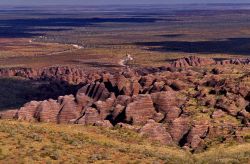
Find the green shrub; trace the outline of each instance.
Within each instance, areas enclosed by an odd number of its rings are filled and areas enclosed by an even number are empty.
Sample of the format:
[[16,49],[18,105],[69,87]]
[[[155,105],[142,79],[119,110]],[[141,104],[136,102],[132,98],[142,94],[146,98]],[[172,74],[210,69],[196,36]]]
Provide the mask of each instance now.
[[39,134],[35,133],[28,133],[27,136],[29,138],[33,139],[33,140],[38,142],[42,142],[42,138]]
[[49,157],[54,160],[58,160],[60,156],[60,152],[54,147],[50,146],[46,146],[42,147],[40,156],[44,158],[47,157]]

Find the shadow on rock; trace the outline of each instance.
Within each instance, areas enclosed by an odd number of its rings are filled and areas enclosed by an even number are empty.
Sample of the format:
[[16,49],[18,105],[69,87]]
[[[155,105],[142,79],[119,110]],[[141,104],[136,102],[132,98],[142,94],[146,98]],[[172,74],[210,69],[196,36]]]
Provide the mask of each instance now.
[[50,98],[55,99],[59,96],[69,94],[75,94],[78,88],[76,85],[70,85],[65,82],[53,81],[44,81],[30,80],[19,78],[0,78],[0,110],[13,109],[19,108],[24,104],[32,100],[36,100],[38,101],[48,99]]

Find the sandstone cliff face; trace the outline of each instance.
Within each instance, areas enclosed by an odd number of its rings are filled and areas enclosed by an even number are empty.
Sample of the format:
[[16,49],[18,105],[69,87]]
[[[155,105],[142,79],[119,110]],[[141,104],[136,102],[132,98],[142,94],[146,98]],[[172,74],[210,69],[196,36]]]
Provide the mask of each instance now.
[[68,95],[70,96],[59,97],[58,102],[60,104],[61,108],[58,114],[57,119],[58,123],[69,123],[70,121],[75,119],[79,117],[80,115],[80,111],[77,110],[77,105],[75,101],[75,99],[73,95]]
[[229,64],[240,65],[246,65],[250,64],[250,59],[248,58],[234,58],[236,59],[231,59],[225,60],[218,62],[218,64],[225,65]]
[[163,144],[171,145],[173,144],[173,140],[171,136],[167,131],[163,124],[157,123],[153,120],[148,120],[146,124],[141,128],[139,132],[140,132],[141,135],[149,137],[150,139],[158,141]]
[[133,99],[131,103],[129,104],[128,105],[125,111],[126,118],[126,122],[128,122],[132,124],[133,125],[143,125],[145,124],[147,120],[152,119],[156,111],[155,111],[152,100],[150,96],[150,95],[145,94],[147,95],[139,95],[132,98]]
[[172,121],[177,118],[178,118],[182,111],[181,111],[180,107],[182,104],[179,99],[178,101],[177,94],[177,93],[173,91],[168,91],[166,92],[159,92],[151,94],[152,99],[154,104],[155,109],[159,112],[163,114],[165,116],[163,120],[160,120],[167,122]]
[[30,121],[34,121],[35,119],[35,114],[39,105],[42,102],[32,101],[28,103],[26,103],[23,107],[22,106],[18,112],[18,119],[23,120]]
[[101,119],[98,112],[95,108],[89,107],[88,107],[85,112],[83,116],[79,119],[78,119],[77,123],[79,124],[88,125],[93,125],[97,123],[97,122],[101,120]]
[[[137,131],[141,134],[164,144],[177,145],[196,151],[208,146],[205,144],[222,137],[222,142],[234,139],[244,141],[243,131],[250,129],[250,93],[249,76],[248,72],[240,72],[236,77],[226,76],[232,72],[226,67],[214,62],[214,60],[202,59],[195,57],[191,57],[175,61],[172,68],[149,68],[132,70],[110,73],[104,71],[94,72],[85,72],[79,69],[66,67],[59,67],[45,68],[40,70],[26,69],[0,69],[0,76],[20,76],[29,79],[59,80],[60,82],[73,84],[80,88],[72,95],[67,95],[59,96],[57,100],[32,101],[25,104],[18,110],[0,112],[0,118],[5,119],[16,119],[29,121],[63,123],[69,123],[107,127],[119,126]],[[209,65],[209,70],[203,70],[201,66]],[[248,63],[244,60],[246,62],[238,62],[239,65]],[[186,69],[174,69],[174,67],[181,67]],[[237,63],[231,62],[231,66]]]
[[56,123],[57,121],[57,116],[59,112],[60,108],[60,105],[56,102],[58,101],[52,100],[50,100],[46,101],[46,100],[42,102],[37,107],[36,112],[34,116],[38,121],[43,122],[52,122]]

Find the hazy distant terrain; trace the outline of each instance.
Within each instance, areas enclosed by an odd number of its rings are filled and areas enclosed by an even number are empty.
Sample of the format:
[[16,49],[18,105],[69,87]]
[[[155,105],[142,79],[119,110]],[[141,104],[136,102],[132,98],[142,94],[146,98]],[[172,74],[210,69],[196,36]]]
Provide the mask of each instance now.
[[[102,6],[96,7],[92,6],[84,7],[80,6],[38,7],[3,7],[0,11],[0,43],[3,48],[0,53],[1,57],[0,65],[6,66],[5,58],[11,56],[10,60],[12,64],[17,66],[28,65],[37,67],[58,64],[82,65],[104,67],[108,66],[115,67],[120,58],[127,53],[131,53],[136,59],[134,64],[139,65],[163,65],[166,59],[176,57],[193,54],[214,56],[223,54],[224,56],[243,55],[245,56],[250,54],[250,20],[250,14],[249,5],[245,4],[237,5],[223,4],[225,5],[209,5],[188,5],[144,6]],[[74,44],[84,47],[79,50],[74,50],[70,44]],[[51,61],[45,56],[49,54],[55,60]],[[111,56],[114,60],[112,62],[108,60]],[[102,59],[101,63],[95,58]],[[16,42],[13,49],[13,40]],[[35,56],[27,58],[22,56]],[[71,60],[73,55],[75,60]],[[147,59],[143,58],[147,55]],[[25,39],[20,42],[20,39]],[[36,51],[33,50],[35,46]],[[16,49],[20,51],[13,51]]]

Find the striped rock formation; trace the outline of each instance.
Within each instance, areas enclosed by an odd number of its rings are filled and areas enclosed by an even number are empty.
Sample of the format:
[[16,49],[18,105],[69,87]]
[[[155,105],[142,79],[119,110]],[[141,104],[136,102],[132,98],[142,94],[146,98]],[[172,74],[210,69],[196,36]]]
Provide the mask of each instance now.
[[[193,57],[176,61],[175,66],[182,67],[188,67],[187,69],[157,68],[138,69],[118,72],[109,72],[101,71],[85,72],[76,68],[62,67],[54,67],[41,69],[37,71],[30,69],[0,69],[0,76],[20,76],[31,80],[57,81],[53,86],[67,90],[66,94],[57,98],[40,101],[30,101],[17,110],[0,112],[0,118],[14,119],[42,122],[69,123],[109,127],[118,126],[136,131],[143,135],[156,140],[164,144],[173,144],[193,150],[197,151],[206,146],[207,141],[214,140],[223,135],[223,141],[238,139],[244,141],[244,133],[250,126],[250,95],[249,91],[250,87],[249,82],[250,77],[248,72],[240,72],[233,76],[228,76],[232,71],[231,69],[227,70],[217,64],[216,67],[224,71],[215,71],[213,65],[214,61],[210,60],[205,60]],[[209,64],[209,68],[203,70],[200,66]],[[69,90],[71,85],[75,86],[73,90]],[[49,92],[50,88],[44,90]]]
[[146,123],[148,121],[146,120],[152,119],[154,115],[156,112],[154,108],[152,100],[150,95],[146,94],[145,95],[141,95],[135,96],[132,98],[132,102],[128,104],[128,105],[125,112],[126,114],[126,122],[128,122],[132,124],[133,125],[142,125]]
[[178,118],[182,111],[181,111],[180,107],[184,102],[179,101],[176,94],[174,91],[169,91],[167,92],[160,92],[151,94],[152,99],[154,104],[154,106],[158,112],[162,113],[165,117],[164,116],[164,121],[172,121],[176,118]]

